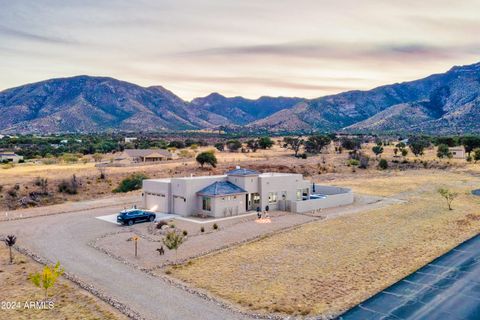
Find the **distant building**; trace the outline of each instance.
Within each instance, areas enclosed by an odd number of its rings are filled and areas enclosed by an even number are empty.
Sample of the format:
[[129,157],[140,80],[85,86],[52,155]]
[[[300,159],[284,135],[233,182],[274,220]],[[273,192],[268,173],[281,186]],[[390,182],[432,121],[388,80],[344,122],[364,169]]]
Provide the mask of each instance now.
[[130,160],[130,161],[135,163],[148,162],[155,162],[175,159],[179,157],[176,154],[172,153],[165,149],[125,149],[123,153],[121,158]]
[[124,140],[125,143],[131,143],[137,140],[139,138],[133,137],[125,137]]
[[303,178],[302,174],[286,173],[262,173],[252,170],[238,167],[223,175],[160,179],[148,179],[143,181],[143,205],[146,209],[158,212],[176,214],[182,216],[195,216],[224,217],[240,215],[258,210],[277,210],[299,213],[351,204],[355,200],[351,189],[329,186],[317,185]]
[[452,158],[457,159],[465,159],[466,155],[465,149],[463,146],[459,146],[457,147],[451,147],[450,146],[449,151],[452,155]]
[[16,163],[21,162],[19,161],[23,160],[23,156],[20,156],[12,152],[1,152],[0,155],[0,162],[4,162],[6,161]]

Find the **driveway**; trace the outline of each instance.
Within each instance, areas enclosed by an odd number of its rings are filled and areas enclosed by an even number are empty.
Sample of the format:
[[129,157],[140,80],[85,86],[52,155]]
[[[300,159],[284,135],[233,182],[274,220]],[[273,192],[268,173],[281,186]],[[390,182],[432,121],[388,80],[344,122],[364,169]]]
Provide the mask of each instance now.
[[118,225],[97,219],[94,217],[113,214],[124,207],[120,206],[116,208],[99,208],[86,211],[3,222],[0,223],[0,234],[17,234],[17,244],[28,249],[53,262],[60,261],[67,271],[128,306],[147,319],[240,319],[245,317],[225,309],[213,302],[204,299],[173,286],[162,280],[148,275],[116,260],[88,246],[88,242],[106,233],[120,230]]
[[480,319],[480,234],[457,247],[395,284],[355,307],[339,318],[343,320],[408,319],[433,319],[466,320]]

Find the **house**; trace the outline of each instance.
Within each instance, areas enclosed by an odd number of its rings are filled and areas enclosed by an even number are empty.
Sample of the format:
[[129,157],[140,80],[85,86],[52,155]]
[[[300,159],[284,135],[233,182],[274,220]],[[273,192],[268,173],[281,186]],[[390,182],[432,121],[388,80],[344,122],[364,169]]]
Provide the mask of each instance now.
[[135,137],[125,137],[124,140],[125,143],[132,143],[136,141],[138,139]]
[[23,156],[20,156],[12,152],[0,152],[0,162],[8,162],[19,163],[22,159],[23,161]]
[[125,158],[133,162],[137,163],[144,162],[154,162],[175,159],[179,157],[176,154],[172,153],[167,150],[163,149],[125,149],[121,158]]
[[267,206],[271,210],[277,210],[301,213],[320,209],[345,205],[353,203],[353,192],[349,189],[336,187],[316,185],[305,179],[301,174],[287,173],[261,173],[249,169],[237,167],[223,175],[173,178],[161,179],[148,179],[143,181],[143,207],[151,211],[176,214],[182,216],[198,216],[223,217],[234,216],[258,210],[265,210]]
[[452,158],[457,159],[465,159],[466,155],[465,149],[463,146],[460,146],[456,147],[449,147],[449,151],[452,155]]

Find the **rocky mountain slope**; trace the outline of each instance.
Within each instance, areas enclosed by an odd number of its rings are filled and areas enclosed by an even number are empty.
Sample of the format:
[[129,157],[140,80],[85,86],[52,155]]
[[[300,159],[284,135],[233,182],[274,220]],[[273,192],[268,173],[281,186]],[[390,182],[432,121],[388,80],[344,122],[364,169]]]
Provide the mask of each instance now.
[[247,124],[256,120],[264,118],[278,111],[290,108],[306,99],[298,98],[276,97],[261,97],[257,100],[247,99],[240,97],[236,97],[228,98],[217,93],[213,93],[208,96],[192,100],[191,104],[195,110],[201,110],[202,112],[206,111],[205,116],[201,117],[205,120],[211,122],[211,119],[208,118],[208,114],[212,114],[219,115],[227,119],[231,124],[240,125]]
[[479,122],[480,118],[479,108],[480,78],[480,62],[469,66],[455,67],[445,73],[432,75],[423,79],[380,87],[367,91],[352,91],[311,100],[287,110],[278,112],[249,125],[253,127],[268,128],[272,130],[343,130],[353,132],[385,132],[392,131],[438,133],[480,132]]
[[258,128],[279,131],[311,130],[326,131],[342,130],[350,132],[405,132],[450,133],[480,132],[480,62],[469,66],[454,67],[445,73],[432,75],[423,79],[383,86],[367,91],[351,91],[310,100],[300,98],[264,97],[254,100],[238,97],[228,98],[216,93],[187,102],[160,86],[144,87],[110,78],[82,76],[49,80],[5,90],[0,93],[0,133],[13,133],[96,132],[109,130],[128,131],[163,131],[214,128],[221,126],[248,126],[250,130]]

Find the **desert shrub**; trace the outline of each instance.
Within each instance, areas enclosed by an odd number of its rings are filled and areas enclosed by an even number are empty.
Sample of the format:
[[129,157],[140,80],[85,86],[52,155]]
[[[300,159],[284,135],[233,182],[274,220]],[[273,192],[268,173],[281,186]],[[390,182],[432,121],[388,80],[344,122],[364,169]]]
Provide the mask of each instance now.
[[61,193],[73,194],[77,194],[79,185],[75,175],[74,174],[70,180],[63,180],[59,183],[58,187],[58,191]]
[[188,235],[188,231],[187,230],[183,230],[182,232],[183,236],[187,236]]
[[379,164],[380,165],[378,165],[381,170],[384,170],[388,169],[388,163],[386,159],[380,159]]
[[148,178],[147,176],[141,173],[136,173],[122,180],[117,188],[114,189],[113,192],[118,193],[123,193],[140,189],[142,188],[142,182],[143,180]]
[[360,153],[358,158],[359,164],[359,168],[363,169],[367,169],[369,165],[369,162],[370,158],[366,155],[362,153]]
[[166,222],[167,221],[161,220],[156,224],[156,228],[159,229],[160,229],[164,226],[169,224]]
[[170,227],[173,228],[175,228],[175,224],[174,223],[170,223]]
[[218,226],[215,222],[212,227],[215,231],[216,230],[218,229]]
[[206,229],[202,226],[200,229],[201,232],[203,233],[205,230]]
[[305,153],[304,152],[301,156],[302,159],[307,159],[307,154]]

